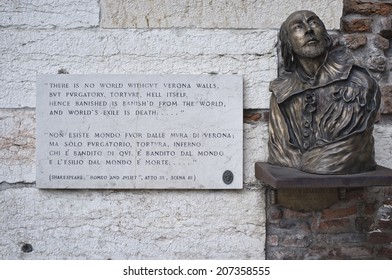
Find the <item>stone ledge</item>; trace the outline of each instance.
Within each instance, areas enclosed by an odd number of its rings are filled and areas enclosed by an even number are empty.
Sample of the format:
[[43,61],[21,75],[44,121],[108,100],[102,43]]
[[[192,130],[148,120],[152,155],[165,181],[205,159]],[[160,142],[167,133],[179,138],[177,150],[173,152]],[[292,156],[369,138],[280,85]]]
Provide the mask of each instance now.
[[377,166],[376,170],[357,174],[341,175],[325,175],[308,173],[292,168],[273,166],[265,162],[256,162],[255,169],[256,178],[266,184],[276,189],[283,188],[349,188],[378,186],[392,186],[392,169],[381,166]]

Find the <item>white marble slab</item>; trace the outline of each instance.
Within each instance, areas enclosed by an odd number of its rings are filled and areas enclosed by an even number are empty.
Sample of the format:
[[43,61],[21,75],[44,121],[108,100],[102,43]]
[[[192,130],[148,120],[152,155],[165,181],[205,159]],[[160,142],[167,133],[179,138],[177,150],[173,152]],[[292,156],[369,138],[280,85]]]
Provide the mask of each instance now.
[[234,75],[109,75],[94,74],[90,75],[37,75],[37,184],[38,188],[151,189],[242,189],[243,165],[243,83],[242,76]]

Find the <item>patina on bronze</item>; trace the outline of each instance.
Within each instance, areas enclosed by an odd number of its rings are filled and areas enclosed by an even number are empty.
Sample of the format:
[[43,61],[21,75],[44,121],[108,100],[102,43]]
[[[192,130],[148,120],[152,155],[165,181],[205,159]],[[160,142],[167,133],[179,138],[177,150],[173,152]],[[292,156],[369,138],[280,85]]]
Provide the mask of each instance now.
[[354,60],[345,47],[334,47],[323,23],[316,14],[310,11],[297,11],[290,15],[281,27],[279,35],[282,56],[286,72],[270,83],[270,89],[272,93],[270,104],[269,139],[269,155],[268,162],[273,165],[295,168],[309,173],[326,174],[350,174],[370,171],[375,169],[373,127],[380,101],[380,92],[376,81],[370,76],[366,70],[354,64]]

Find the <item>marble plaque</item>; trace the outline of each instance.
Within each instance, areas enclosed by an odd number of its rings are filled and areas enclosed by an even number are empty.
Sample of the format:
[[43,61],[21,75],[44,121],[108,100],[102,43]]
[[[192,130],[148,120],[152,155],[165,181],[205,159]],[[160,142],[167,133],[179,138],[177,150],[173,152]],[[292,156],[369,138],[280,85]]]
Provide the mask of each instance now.
[[233,75],[70,75],[37,75],[37,184],[37,188],[150,189],[242,189],[243,159],[243,76]]

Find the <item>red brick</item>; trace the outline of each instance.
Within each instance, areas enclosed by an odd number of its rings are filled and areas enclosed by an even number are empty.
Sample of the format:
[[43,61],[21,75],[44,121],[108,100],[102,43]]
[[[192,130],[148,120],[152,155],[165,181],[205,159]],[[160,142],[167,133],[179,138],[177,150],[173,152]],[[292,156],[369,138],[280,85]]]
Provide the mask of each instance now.
[[365,258],[367,259],[373,256],[373,249],[364,246],[360,246],[350,247],[343,246],[342,245],[341,250],[342,255],[345,255],[347,259],[361,259]]
[[377,254],[377,258],[379,259],[381,258],[392,259],[392,247],[390,246],[386,247],[382,247],[378,250]]
[[326,209],[322,211],[322,219],[333,219],[346,217],[351,216],[357,213],[357,208],[355,205],[350,207],[337,209]]
[[376,202],[372,203],[366,203],[364,209],[365,214],[368,215],[373,215],[376,211]]
[[352,0],[344,0],[343,3],[343,13],[344,15],[351,14],[372,15],[376,15],[389,16],[392,12],[392,3],[370,1]]
[[292,235],[283,237],[282,242],[281,240],[280,246],[291,247],[297,247],[301,248],[308,247],[310,243],[310,240],[304,235],[299,234],[296,234]]
[[372,232],[369,234],[368,241],[368,242],[373,243],[380,244],[384,243],[388,243],[392,242],[392,233],[388,232]]
[[378,223],[378,228],[384,230],[392,230],[392,220],[379,220]]
[[374,230],[374,222],[373,218],[367,217],[357,217],[355,220],[355,225],[357,230],[359,231],[366,232],[370,232],[368,231]]
[[313,213],[308,211],[306,212],[302,212],[289,209],[285,208],[283,213],[283,217],[287,219],[298,219],[303,220],[308,219],[312,217]]
[[341,20],[341,29],[345,32],[349,33],[366,32],[370,33],[372,30],[372,25],[373,19],[371,18],[355,18],[351,19],[343,18]]
[[340,259],[344,259],[344,255],[343,257],[340,248],[334,248],[319,246],[311,246],[308,250],[306,257],[308,259],[333,259],[335,260]]
[[262,116],[261,115],[260,113],[244,113],[244,121],[248,121],[247,122],[251,121],[256,122],[260,120]]
[[355,50],[367,44],[367,36],[362,34],[345,34],[344,37],[347,47],[353,50]]
[[331,220],[321,221],[318,226],[317,228],[317,232],[322,233],[339,233],[350,232],[351,230],[351,223],[349,219],[339,219],[335,220]]

